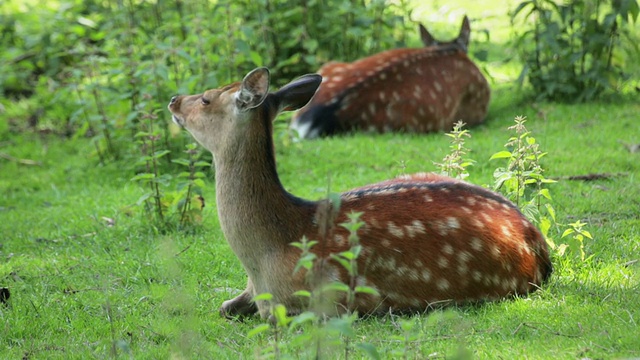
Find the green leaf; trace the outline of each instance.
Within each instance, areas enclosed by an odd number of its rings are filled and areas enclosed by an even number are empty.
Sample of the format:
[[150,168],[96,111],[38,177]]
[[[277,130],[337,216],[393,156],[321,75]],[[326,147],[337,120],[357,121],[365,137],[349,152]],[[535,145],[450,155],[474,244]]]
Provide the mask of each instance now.
[[575,230],[571,228],[567,229],[566,229],[561,236],[561,238],[563,238],[575,232]]
[[252,61],[256,66],[263,66],[264,63],[262,58],[258,52],[254,51],[250,51],[250,54],[249,54]]
[[540,230],[544,237],[547,237],[548,235],[549,230],[551,226],[551,222],[548,218],[544,217],[541,217],[539,222],[538,225],[540,229]]
[[255,301],[270,301],[273,299],[273,295],[269,293],[263,293],[257,295],[252,299]]
[[570,246],[566,244],[562,244],[557,247],[557,253],[561,258],[566,252],[566,251],[569,247]]
[[175,163],[187,166],[189,166],[190,162],[186,159],[172,159],[172,162]]
[[545,204],[545,208],[546,208],[549,214],[554,222],[556,221],[556,215],[555,210],[551,204]]
[[349,271],[351,269],[351,265],[349,261],[339,255],[335,254],[331,254],[331,257],[335,260],[340,263],[341,266]]
[[342,317],[340,318],[332,318],[328,320],[327,327],[328,329],[336,331],[346,337],[352,337],[356,335],[352,327],[351,320],[350,322],[349,318]]
[[306,311],[294,317],[293,317],[290,323],[290,330],[292,330],[297,326],[301,325],[308,322],[312,322],[316,320],[318,316],[314,313],[309,311]]
[[269,330],[270,329],[270,325],[268,324],[261,324],[256,327],[248,332],[247,335],[250,339],[251,338],[264,332]]
[[143,195],[137,200],[136,205],[140,205],[152,196],[153,196],[153,194],[152,192],[148,192]]
[[369,294],[371,295],[378,296],[380,295],[378,291],[375,288],[367,286],[356,286],[354,290],[357,293]]
[[203,188],[205,187],[205,182],[201,179],[194,179],[193,182],[194,185],[198,187]]
[[277,325],[281,327],[284,327],[288,325],[288,324],[291,320],[287,315],[287,310],[285,306],[281,304],[278,304],[274,306],[272,310],[272,314],[276,320]]
[[297,296],[310,298],[312,293],[306,290],[300,290],[293,293],[293,296]]
[[150,173],[141,173],[131,178],[131,181],[146,180],[152,179],[154,178],[154,174]]
[[343,283],[339,282],[330,282],[332,283],[325,284],[322,288],[323,291],[332,290],[340,292],[349,292],[350,289],[349,286]]
[[548,189],[541,189],[539,192],[539,194],[549,200],[552,200]]
[[158,150],[160,151],[156,151],[153,155],[153,157],[158,158],[160,158],[171,152],[168,150]]
[[372,359],[377,360],[381,359],[381,357],[377,350],[375,346],[369,343],[360,343],[356,345],[357,348],[361,350],[368,356]]
[[490,157],[490,160],[504,158],[510,158],[512,155],[512,153],[508,151],[504,150],[506,151],[501,151],[494,154]]

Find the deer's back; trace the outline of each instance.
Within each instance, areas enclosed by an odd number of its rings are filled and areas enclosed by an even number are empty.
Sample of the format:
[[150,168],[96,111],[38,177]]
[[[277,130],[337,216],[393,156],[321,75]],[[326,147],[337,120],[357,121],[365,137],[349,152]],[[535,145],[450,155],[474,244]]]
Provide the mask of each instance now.
[[451,46],[445,48],[397,49],[384,52],[352,63],[329,63],[320,69],[319,73],[323,76],[323,82],[312,101],[295,115],[293,126],[310,134],[326,135],[354,130],[360,130],[380,132],[391,131],[424,132],[450,130],[456,121],[462,120],[471,125],[482,122],[486,116],[490,95],[488,83],[474,63],[457,47]]

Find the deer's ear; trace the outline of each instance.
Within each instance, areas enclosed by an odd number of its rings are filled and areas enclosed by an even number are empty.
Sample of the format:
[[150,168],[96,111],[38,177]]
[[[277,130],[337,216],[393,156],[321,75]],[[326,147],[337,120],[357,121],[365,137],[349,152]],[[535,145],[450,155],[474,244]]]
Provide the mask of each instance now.
[[419,24],[419,28],[422,42],[425,47],[427,47],[434,46],[438,44],[438,42],[422,24]]
[[470,34],[471,30],[470,27],[470,23],[468,17],[465,15],[463,19],[461,27],[460,32],[456,40],[456,42],[464,48],[465,52],[467,51],[470,39]]
[[322,82],[322,77],[317,74],[306,74],[292,81],[280,89],[274,94],[278,105],[278,111],[290,111],[299,109],[308,103],[314,95]]
[[253,70],[246,75],[242,81],[240,89],[236,95],[236,104],[239,110],[244,111],[255,108],[262,104],[268,94],[269,89],[270,75],[269,70],[265,67],[261,67]]

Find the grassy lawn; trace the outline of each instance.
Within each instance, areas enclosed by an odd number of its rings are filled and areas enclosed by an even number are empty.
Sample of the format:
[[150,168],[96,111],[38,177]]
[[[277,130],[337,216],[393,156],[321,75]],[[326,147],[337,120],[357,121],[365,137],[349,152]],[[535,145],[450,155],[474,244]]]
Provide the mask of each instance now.
[[[228,246],[217,221],[213,174],[208,170],[203,226],[192,233],[155,231],[134,205],[144,191],[138,183],[131,182],[134,167],[125,161],[100,165],[87,139],[69,140],[47,135],[10,132],[4,120],[0,118],[0,151],[14,158],[38,161],[38,166],[0,158],[0,286],[11,290],[9,305],[0,304],[0,359],[78,359],[97,358],[174,359],[203,358],[220,359],[255,358],[275,340],[272,332],[250,337],[246,334],[263,322],[256,317],[237,323],[223,319],[217,313],[220,304],[244,288],[247,276]],[[559,359],[584,358],[599,359],[640,357],[640,152],[631,153],[624,144],[640,144],[639,105],[636,94],[579,105],[528,102],[504,80],[518,75],[515,67],[498,62],[502,55],[497,46],[490,49],[489,71],[493,76],[493,99],[487,124],[471,129],[472,137],[466,142],[476,163],[469,170],[471,183],[492,186],[494,169],[504,164],[489,157],[503,148],[516,115],[528,116],[527,126],[547,155],[544,159],[545,176],[560,180],[550,186],[559,224],[584,220],[593,237],[584,244],[589,260],[582,261],[571,253],[553,257],[555,270],[547,286],[526,298],[436,312],[421,316],[367,318],[355,323],[355,341],[372,343],[383,358],[416,358]],[[328,181],[334,193],[406,173],[437,170],[433,163],[447,155],[449,142],[443,134],[417,135],[359,135],[288,144],[276,140],[279,173],[286,189],[299,196],[317,200],[325,195]],[[471,17],[486,16],[483,26],[496,24],[486,0],[468,11]],[[327,359],[345,358],[343,346],[328,343],[323,346]],[[280,342],[289,346],[287,353],[296,358],[295,334],[286,333]],[[607,178],[588,181],[567,179],[570,175],[609,174]],[[360,350],[350,350],[349,358],[366,357]],[[556,242],[560,242],[561,228],[551,232]]]

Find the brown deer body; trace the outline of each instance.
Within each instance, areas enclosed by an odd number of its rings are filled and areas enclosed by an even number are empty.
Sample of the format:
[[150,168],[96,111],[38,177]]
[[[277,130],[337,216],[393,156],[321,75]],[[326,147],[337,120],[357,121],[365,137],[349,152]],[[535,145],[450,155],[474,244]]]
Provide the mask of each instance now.
[[419,25],[424,48],[390,50],[350,63],[331,62],[324,65],[318,72],[323,78],[323,82],[313,100],[293,116],[292,125],[302,138],[312,138],[357,130],[377,132],[398,131],[423,133],[437,131],[450,131],[456,121],[462,120],[468,125],[475,125],[485,121],[490,97],[489,85],[482,73],[466,54],[470,35],[469,20],[465,17],[458,37],[450,42],[441,42],[433,38],[424,27]]
[[[358,232],[363,249],[358,261],[359,275],[358,284],[376,288],[381,296],[357,295],[354,306],[361,314],[393,311],[422,311],[439,302],[462,303],[498,299],[535,290],[552,272],[545,241],[538,230],[506,198],[480,187],[435,174],[416,174],[362,187],[341,194],[341,204],[335,215],[334,224],[346,223],[349,212],[363,212],[361,219],[366,223]],[[328,206],[326,201],[314,202],[295,197],[284,189],[277,174],[272,136],[272,121],[281,110],[296,110],[305,105],[314,94],[321,81],[319,75],[306,75],[269,94],[269,71],[265,68],[258,68],[247,75],[243,81],[196,95],[174,97],[169,105],[175,122],[188,130],[197,141],[213,153],[216,176],[217,211],[224,235],[248,274],[248,285],[242,294],[222,304],[221,313],[227,316],[249,314],[258,311],[263,317],[268,315],[268,305],[262,302],[254,303],[252,298],[259,293],[271,293],[275,302],[284,304],[293,313],[303,310],[303,306],[293,292],[307,288],[303,272],[293,272],[301,251],[290,245],[304,237],[325,242],[311,249],[325,262],[324,274],[326,278],[349,283],[349,277],[344,269],[329,259],[329,254],[348,250],[348,231],[340,226],[333,227],[327,238],[322,239],[322,207]]]

